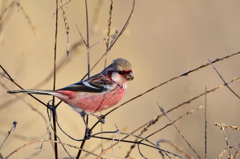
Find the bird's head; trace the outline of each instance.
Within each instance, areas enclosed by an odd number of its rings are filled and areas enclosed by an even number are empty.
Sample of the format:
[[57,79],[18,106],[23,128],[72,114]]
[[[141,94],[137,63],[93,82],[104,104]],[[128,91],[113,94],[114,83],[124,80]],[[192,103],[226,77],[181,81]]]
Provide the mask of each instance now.
[[127,87],[127,83],[135,78],[132,72],[132,67],[130,63],[126,60],[121,58],[117,58],[119,59],[116,59],[103,71],[110,79],[118,84],[122,85],[123,87]]

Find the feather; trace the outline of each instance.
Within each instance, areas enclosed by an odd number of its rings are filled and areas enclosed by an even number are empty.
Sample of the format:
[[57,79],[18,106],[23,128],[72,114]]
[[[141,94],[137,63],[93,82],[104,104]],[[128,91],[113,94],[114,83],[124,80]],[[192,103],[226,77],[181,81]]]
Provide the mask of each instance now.
[[[65,87],[57,90],[58,91],[63,90],[70,91],[81,92],[98,93],[106,92],[114,83],[115,85],[115,83],[111,81],[102,75],[100,74],[96,74],[98,75],[93,76],[86,80],[82,81],[80,81],[71,85]],[[108,85],[108,87],[105,86]]]
[[60,94],[51,90],[33,90],[29,89],[27,90],[12,90],[7,92],[10,93],[27,93],[32,94],[47,95],[55,95]]

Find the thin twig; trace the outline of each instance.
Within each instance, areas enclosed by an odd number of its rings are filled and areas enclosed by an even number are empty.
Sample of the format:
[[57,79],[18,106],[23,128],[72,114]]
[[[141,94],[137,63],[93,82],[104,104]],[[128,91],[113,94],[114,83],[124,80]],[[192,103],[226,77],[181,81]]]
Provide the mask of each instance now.
[[[60,136],[59,138],[58,136],[54,131],[54,129],[51,123],[52,114],[51,112],[49,116],[49,109],[47,109],[47,112],[49,120],[49,126],[51,126],[51,128],[56,136],[57,136],[57,139],[61,142]],[[66,149],[64,145],[62,145],[62,146],[64,150],[68,155],[71,159],[72,158],[68,151]],[[50,111],[56,114],[56,109],[53,108],[52,110],[54,111]],[[56,116],[56,121],[57,119],[57,114]],[[50,133],[49,129],[49,127],[47,131],[49,131]]]
[[[0,146],[0,150],[1,150],[2,147],[8,138],[12,131],[14,131],[16,127],[17,123],[18,122],[14,121],[11,129],[10,130],[9,132],[8,130],[8,134]],[[2,151],[0,151],[0,152],[1,152]]]
[[90,49],[89,45],[90,47],[89,40],[89,31],[88,16],[88,9],[87,0],[85,0],[86,15],[86,21],[87,35],[87,46],[86,44],[87,48],[87,55],[88,69],[88,79],[90,76]]
[[70,36],[69,31],[69,25],[67,19],[66,13],[63,7],[63,4],[61,0],[60,8],[61,8],[64,21],[66,34],[67,34],[67,48],[66,46],[67,57],[69,54],[69,43],[70,39],[69,34]]
[[[69,8],[67,6],[67,4],[71,2],[71,0],[69,0],[69,1],[63,4],[60,5],[63,7]],[[53,17],[56,13],[57,12],[59,11],[59,7],[58,10],[55,11],[52,16]],[[61,8],[61,7],[60,6],[60,8]]]
[[76,139],[71,136],[64,131],[61,127],[58,121],[58,118],[56,110],[55,111],[56,117],[56,121],[59,128],[63,133],[71,139],[75,141],[83,141],[86,139]]
[[18,13],[20,10],[20,0],[18,0],[17,4],[18,2]]
[[[88,71],[88,78],[90,78],[90,49],[89,45],[90,47],[90,43],[89,40],[90,42],[89,35],[89,24],[88,11],[88,7],[87,0],[85,0],[86,16],[86,20],[87,36],[87,55]],[[86,115],[86,123],[88,126],[89,117],[90,116]],[[80,149],[76,158],[78,159],[80,156],[82,151]],[[83,148],[86,140],[84,140],[81,144],[81,148]],[[88,130],[86,126],[85,133],[86,136]],[[84,137],[85,139],[85,136]]]
[[[111,145],[112,149],[112,154],[111,159],[113,158],[114,151],[113,150],[113,145],[112,147],[114,140],[115,142],[116,135],[119,134],[119,141],[118,143],[120,144],[120,133],[119,133],[120,131],[115,124],[116,130],[117,128],[115,135],[114,133],[114,137],[113,137]],[[101,134],[101,137],[103,137],[103,134]],[[103,132],[102,130],[101,132]],[[103,140],[102,139],[102,141],[103,141]],[[119,146],[119,148],[120,148],[120,147]]]
[[[226,125],[222,123],[222,124],[219,124],[219,123],[215,122],[215,126],[221,127],[223,126],[228,129],[227,129],[240,130],[240,127],[239,126],[229,126],[229,125]],[[222,124],[223,124],[223,125]]]
[[[35,141],[30,142],[26,144],[25,144],[22,146],[18,148],[12,152],[7,156],[6,157],[5,159],[7,159],[20,150],[26,147],[27,146],[31,145],[35,143],[42,142],[47,142],[59,144],[68,146],[72,148],[79,149],[80,149],[80,148],[69,144],[57,141],[49,140],[37,140]],[[92,155],[100,158],[102,159],[104,159],[96,154],[94,154],[86,150],[83,149],[81,150]]]
[[[49,112],[49,109],[47,109],[48,118],[49,122],[49,125],[47,127],[47,132],[45,134],[44,139],[46,137],[49,132],[49,135],[51,135],[50,131],[49,130],[51,126],[52,128],[51,120],[52,116],[52,112],[49,116],[48,110]],[[40,149],[39,150],[36,155],[38,155],[41,151],[43,148],[43,146],[44,142],[42,142],[39,148],[38,146],[36,149]],[[48,104],[49,106],[49,102],[50,102],[49,100]],[[53,144],[53,148],[54,150],[54,146]],[[50,138],[52,137],[50,136],[49,136]],[[52,129],[53,131],[53,128]]]
[[[110,8],[109,13],[108,28],[107,36],[108,38],[106,42],[106,50],[108,50],[110,43],[109,45],[109,41],[111,30],[112,19],[113,11],[113,0],[111,0]],[[106,53],[105,59],[104,68],[106,68],[107,64],[107,55]]]
[[226,152],[226,150],[224,149],[219,156],[218,159],[221,159]]
[[[86,17],[86,21],[87,37],[87,41],[86,45],[87,49],[87,56],[88,72],[87,74],[89,79],[90,75],[90,49],[89,44],[90,46],[89,41],[89,30],[88,15],[88,7],[87,0],[85,0]],[[82,149],[84,147],[86,140],[82,141],[81,144],[80,148],[81,148],[78,152],[76,159],[79,159],[81,155]],[[84,122],[86,121],[86,123],[84,124],[88,125],[88,115],[86,115],[86,120]],[[85,133],[84,139],[85,138],[87,134],[88,129],[86,126]]]
[[[56,83],[56,64],[57,48],[57,44],[58,28],[58,0],[56,0],[56,15],[55,30],[55,37],[54,52],[54,62],[53,60],[54,66],[53,81],[53,91],[55,91]],[[57,135],[56,122],[56,117],[54,111],[54,109],[52,109],[53,119],[54,135],[54,141],[57,141],[57,137],[56,133]],[[54,145],[55,159],[58,159],[58,146],[56,142]],[[55,105],[55,98],[53,95],[52,102],[52,107],[56,106]]]
[[238,154],[239,156],[240,144],[239,142],[238,147],[233,157],[233,159],[235,159]]
[[183,135],[182,133],[172,121],[165,112],[163,108],[157,103],[160,109],[160,110],[163,114],[172,124],[181,136],[188,145],[193,151],[197,156],[199,159],[201,159],[201,158],[195,150]]
[[189,155],[191,154],[189,154],[176,145],[171,142],[171,141],[163,139],[161,139],[157,141],[157,145],[161,146],[158,144],[161,142],[166,143],[170,145],[172,147],[177,151],[184,154],[185,155],[187,159],[192,159],[193,157]]
[[77,24],[76,25],[76,26],[80,36],[81,36],[82,40],[84,43],[87,48],[87,44],[83,37],[83,36],[80,31]]
[[240,99],[240,96],[231,89],[227,84],[221,75],[212,63],[209,59],[208,60],[214,69],[222,80],[226,86],[234,95]]
[[205,88],[205,107],[204,111],[205,121],[205,159],[207,158],[207,85]]
[[104,38],[95,43],[91,46],[89,47],[91,48],[103,41],[107,40],[109,38]]
[[225,127],[223,123],[221,123],[221,129],[223,133],[224,137],[227,147],[229,154],[230,158],[232,158],[232,155],[230,150],[229,145],[226,134],[225,130],[224,126]]

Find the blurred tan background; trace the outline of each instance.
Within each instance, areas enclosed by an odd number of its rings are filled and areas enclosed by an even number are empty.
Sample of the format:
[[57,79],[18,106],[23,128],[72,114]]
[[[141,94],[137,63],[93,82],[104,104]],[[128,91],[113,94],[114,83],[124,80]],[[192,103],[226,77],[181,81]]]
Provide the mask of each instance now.
[[[229,1],[221,0],[198,0],[194,1],[182,0],[167,0],[153,1],[137,0],[133,16],[126,30],[109,53],[107,64],[111,63],[113,59],[121,57],[125,58],[131,62],[135,79],[128,85],[128,89],[122,103],[171,78],[186,72],[208,62],[208,59],[213,60],[240,51],[240,1],[236,0]],[[53,68],[54,38],[55,28],[55,1],[39,0],[26,1],[21,0],[20,4],[24,9],[39,34],[37,38],[20,8],[16,6],[8,10],[6,19],[2,25],[0,47],[0,63],[16,81],[24,88],[29,89],[34,87],[48,76]],[[161,113],[156,103],[157,102],[167,110],[183,102],[204,92],[206,85],[209,90],[223,83],[212,67],[207,67],[165,85],[133,101],[107,116],[104,131],[115,131],[115,123],[120,130],[127,128],[126,132],[131,132]],[[47,139],[46,132],[47,125],[41,116],[21,100],[10,103],[16,96],[7,94],[5,89],[1,84],[0,89],[0,144],[4,140],[14,121],[18,123],[16,129],[10,136],[0,151],[4,157],[22,145],[34,140]],[[208,157],[216,158],[227,147],[221,130],[214,126],[214,122],[240,126],[239,118],[240,106],[239,99],[225,87],[207,95],[208,139]],[[57,54],[57,63],[63,58],[71,59],[57,73],[56,88],[60,88],[80,80],[87,73],[87,56],[85,47],[81,46],[76,54],[66,57],[66,50],[67,41],[62,14],[59,11]],[[204,109],[184,118],[176,124],[185,137],[200,156],[204,159]],[[70,29],[70,47],[81,39],[76,27],[76,23],[86,40],[85,6],[84,1],[72,1],[65,10]],[[65,131],[75,138],[82,138],[84,134],[84,125],[80,116],[63,102],[57,109],[60,124]],[[104,1],[100,8],[97,24],[91,27],[90,44],[92,45],[106,36],[109,13],[110,1]],[[120,31],[131,11],[132,1],[122,0],[114,2],[112,26],[112,34],[116,29]],[[240,55],[214,64],[223,77],[227,82],[240,75]],[[197,157],[184,141],[173,126],[171,126],[148,139],[154,143],[160,139],[168,139],[195,158]],[[206,100],[202,97],[167,115],[173,120],[190,110],[204,104]],[[42,143],[37,143],[23,149],[12,156],[12,158],[36,158],[33,154],[38,152],[38,148]],[[106,50],[105,41],[90,49],[91,67],[102,55]],[[239,131],[228,130],[227,135],[230,145],[237,147],[240,141]],[[54,153],[50,143],[44,143],[43,151],[38,154],[38,158],[54,158]],[[27,95],[21,97],[43,114],[47,118],[46,108]],[[168,123],[170,123],[164,116],[142,136],[145,137]],[[121,143],[121,148],[114,147],[114,156],[124,157],[131,144]],[[141,146],[141,152],[148,158],[160,158],[158,151]],[[98,1],[89,1],[89,20],[91,24]],[[86,143],[84,148],[90,151],[100,143],[100,139],[92,139]],[[77,146],[81,144],[71,140],[58,130],[58,134],[62,141]],[[0,82],[9,89],[18,89],[14,84],[0,76]],[[37,89],[52,89],[53,78]],[[161,148],[186,157],[166,144],[161,144]],[[92,71],[91,75],[100,72],[104,66],[104,60]],[[240,84],[236,82],[229,86],[240,95]],[[142,158],[136,147],[130,155],[132,157]],[[60,145],[59,152],[60,158],[68,157]],[[72,156],[76,156],[78,150],[66,147]],[[37,96],[47,104],[51,97]],[[90,117],[90,125],[94,124],[97,119]],[[99,132],[101,127],[97,126],[93,133]],[[112,142],[105,142],[104,147],[110,146]],[[105,157],[111,158],[111,150],[110,150]],[[93,153],[100,154],[100,149]],[[11,1],[7,1],[5,5],[9,5]],[[227,154],[222,158],[228,158]],[[92,155],[87,158],[94,158]]]

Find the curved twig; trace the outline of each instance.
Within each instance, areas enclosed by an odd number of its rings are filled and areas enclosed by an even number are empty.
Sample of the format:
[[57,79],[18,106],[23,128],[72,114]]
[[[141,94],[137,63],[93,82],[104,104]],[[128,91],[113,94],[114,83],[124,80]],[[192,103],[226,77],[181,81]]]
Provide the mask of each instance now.
[[[7,156],[6,157],[5,159],[7,159],[20,150],[26,147],[27,146],[31,145],[35,143],[42,142],[47,142],[59,144],[68,146],[72,148],[79,149],[80,149],[79,147],[71,145],[72,144],[69,144],[57,141],[49,140],[35,140],[37,141],[33,141],[23,145],[12,152]],[[81,150],[92,155],[100,158],[103,159],[102,157],[96,154],[90,152],[86,150],[83,149]]]

